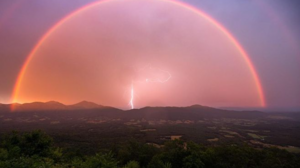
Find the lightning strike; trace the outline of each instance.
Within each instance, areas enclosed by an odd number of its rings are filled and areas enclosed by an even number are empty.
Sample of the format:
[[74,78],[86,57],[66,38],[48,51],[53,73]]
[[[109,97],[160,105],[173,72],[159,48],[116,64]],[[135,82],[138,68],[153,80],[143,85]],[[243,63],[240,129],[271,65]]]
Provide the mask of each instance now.
[[[134,87],[133,83],[165,83],[169,81],[171,79],[172,75],[167,71],[160,69],[156,67],[152,67],[150,64],[145,67],[139,70],[138,72],[142,73],[144,71],[150,71],[150,73],[142,75],[144,79],[137,80],[133,80],[131,85],[130,92],[130,99],[129,104],[132,110],[133,108],[134,110]],[[159,75],[164,74],[161,76]],[[150,76],[150,77],[148,76],[149,74]]]
[[131,86],[131,94],[130,103],[131,109],[134,109],[134,102],[133,104],[134,96],[134,92],[133,83]]

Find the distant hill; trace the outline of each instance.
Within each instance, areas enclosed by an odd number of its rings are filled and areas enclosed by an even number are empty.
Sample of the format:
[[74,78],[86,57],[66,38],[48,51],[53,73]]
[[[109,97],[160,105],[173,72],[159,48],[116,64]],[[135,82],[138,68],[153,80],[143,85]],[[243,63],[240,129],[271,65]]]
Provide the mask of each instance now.
[[224,118],[231,119],[261,119],[265,118],[274,119],[300,119],[300,113],[271,113],[256,111],[241,111],[229,110],[221,109],[198,105],[194,105],[186,107],[145,107],[140,109],[124,110],[118,109],[113,107],[103,106],[92,102],[84,101],[71,105],[67,105],[53,101],[48,102],[37,102],[21,104],[13,104],[14,108],[13,112],[11,112],[11,104],[0,104],[0,113],[5,114],[6,117],[33,116],[39,113],[39,115],[50,118],[56,118],[59,120],[63,120],[67,118],[75,118],[73,119],[88,118],[90,119],[103,118],[130,120],[132,119],[141,120],[145,119],[150,120],[192,120],[194,121],[199,120]]
[[98,109],[113,108],[100,105],[97,104],[92,102],[84,101],[71,105],[66,105],[59,102],[54,101],[50,101],[48,102],[36,102],[20,104],[17,103],[13,104],[0,104],[0,111],[10,111],[11,107],[14,107],[12,108],[14,112],[20,112],[39,111],[61,111],[80,110],[85,110]]
[[126,112],[127,115],[133,118],[144,118],[156,120],[159,119],[166,119],[175,120],[186,119],[191,120],[207,118],[257,118],[264,117],[266,113],[255,111],[236,111],[219,109],[205,106],[197,105],[192,105],[194,106],[182,107],[146,107],[139,109],[135,109],[127,111]]
[[59,110],[66,110],[67,108],[67,106],[61,103],[53,101],[49,101],[51,102],[44,102],[46,103],[40,102],[36,102],[30,103],[20,104],[16,106],[14,106],[16,111],[42,111]]
[[86,101],[82,101],[82,102],[77,103],[73,105],[68,106],[69,109],[81,109],[79,110],[84,109],[100,109],[105,108],[105,106],[99,105],[95,103]]
[[11,108],[9,108],[13,105],[16,106],[20,105],[16,103],[12,104],[1,104],[0,102],[0,112],[6,112],[10,111]]

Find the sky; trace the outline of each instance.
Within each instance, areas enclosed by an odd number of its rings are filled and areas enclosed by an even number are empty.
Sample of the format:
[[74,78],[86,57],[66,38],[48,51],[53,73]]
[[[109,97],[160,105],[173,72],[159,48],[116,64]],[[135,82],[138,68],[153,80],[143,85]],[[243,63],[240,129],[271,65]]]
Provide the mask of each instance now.
[[[165,0],[112,0],[96,5],[68,19],[51,32],[35,50],[34,49],[47,32],[64,18],[75,11],[95,1],[91,0],[56,0],[50,1],[42,0],[5,0],[0,2],[0,103],[43,101],[55,100],[68,104],[76,103],[82,100],[92,101],[101,104],[125,108],[149,106],[186,106],[194,104],[199,104],[217,107],[237,107],[300,110],[300,104],[300,38],[299,7],[300,3],[295,0],[285,1],[279,0],[254,1],[224,0],[184,0],[176,2],[169,2]],[[17,80],[25,63],[30,54],[32,57],[21,80]],[[247,57],[241,53],[239,49],[228,36],[226,32],[241,46]],[[227,31],[221,30],[218,26],[224,27]],[[20,84],[16,93],[16,83]]]

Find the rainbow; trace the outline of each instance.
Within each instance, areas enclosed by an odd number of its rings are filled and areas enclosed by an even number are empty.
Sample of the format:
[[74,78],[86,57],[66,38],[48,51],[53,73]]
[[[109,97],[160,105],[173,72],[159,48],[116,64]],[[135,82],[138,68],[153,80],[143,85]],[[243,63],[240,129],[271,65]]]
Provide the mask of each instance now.
[[[171,4],[179,6],[186,9],[193,13],[197,14],[198,16],[203,18],[207,21],[213,25],[225,35],[228,39],[236,48],[239,51],[247,65],[253,77],[257,90],[260,101],[260,105],[263,107],[267,106],[266,105],[263,92],[262,86],[256,71],[249,57],[246,52],[230,32],[219,23],[207,14],[194,7],[179,1],[171,0],[160,0]],[[58,29],[68,20],[98,5],[101,5],[105,3],[117,2],[119,0],[101,0],[89,4],[78,9],[65,17],[58,22],[44,34],[29,54],[24,63],[17,78],[14,89],[12,95],[12,102],[16,102],[17,100],[18,94],[21,84],[23,78],[27,68],[30,62],[39,48],[49,36]]]

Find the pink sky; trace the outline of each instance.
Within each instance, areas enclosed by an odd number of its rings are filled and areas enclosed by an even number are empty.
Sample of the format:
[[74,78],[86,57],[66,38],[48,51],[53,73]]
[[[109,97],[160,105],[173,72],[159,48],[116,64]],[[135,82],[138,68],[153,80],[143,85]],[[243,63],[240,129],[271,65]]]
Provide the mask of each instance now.
[[[19,101],[42,101],[55,100],[70,103],[83,100],[95,101],[100,104],[114,105],[124,108],[128,108],[130,82],[144,78],[139,69],[149,65],[171,73],[172,77],[167,83],[134,83],[136,107],[147,105],[189,105],[194,103],[216,107],[241,106],[257,106],[257,91],[248,66],[234,47],[214,27],[190,12],[165,5],[161,9],[157,9],[157,5],[150,0],[143,0],[151,4],[142,6],[126,4],[124,8],[117,7],[99,7],[63,24],[61,28],[57,30],[47,38],[38,50],[26,72],[19,97]],[[300,103],[300,56],[295,47],[300,45],[299,0],[282,1],[266,0],[262,5],[256,1],[224,0],[209,1],[205,0],[179,0],[204,12],[228,30],[249,55],[249,59],[253,64],[261,83],[267,107],[273,109],[300,109]],[[11,103],[13,91],[20,72],[26,60],[40,39],[55,25],[63,18],[95,0],[58,0],[47,1],[33,0],[29,2],[22,0],[12,0],[8,1],[0,1],[0,103]],[[145,76],[163,76],[153,72]],[[105,78],[111,72],[111,76]]]
[[[20,89],[15,100],[19,102],[44,101],[54,100],[69,104],[84,100],[88,100],[101,104],[123,108],[128,107],[130,96],[129,91],[132,84],[134,89],[134,101],[135,107],[152,106],[185,106],[195,104],[200,104],[212,106],[257,107],[261,106],[259,95],[249,68],[240,52],[218,28],[204,18],[183,7],[162,1],[142,2],[133,0],[119,3],[107,3],[96,6],[66,21],[42,43],[28,65],[26,72],[20,84]],[[152,80],[165,78],[161,71],[167,72],[173,76],[166,82],[151,82]],[[147,66],[162,70],[160,71],[150,70],[141,73],[142,69]],[[140,82],[150,77],[150,82]]]

